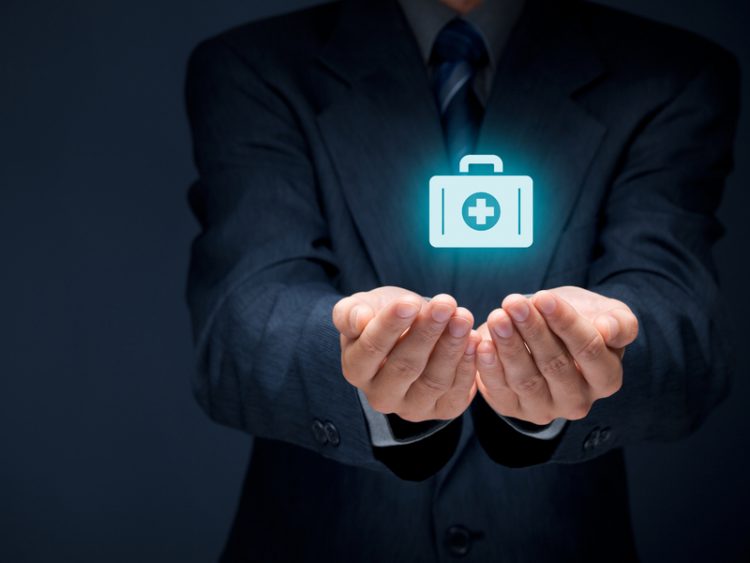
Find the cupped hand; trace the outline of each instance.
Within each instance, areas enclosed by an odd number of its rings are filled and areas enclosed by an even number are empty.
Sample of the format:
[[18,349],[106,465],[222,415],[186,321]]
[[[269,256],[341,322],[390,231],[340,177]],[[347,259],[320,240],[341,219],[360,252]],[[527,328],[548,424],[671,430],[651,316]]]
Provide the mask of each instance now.
[[581,288],[568,286],[539,292],[529,299],[521,295],[510,295],[503,302],[502,307],[493,311],[479,331],[484,340],[477,349],[477,385],[485,400],[497,413],[542,425],[547,424],[556,418],[575,420],[585,417],[596,400],[610,396],[621,388],[623,376],[621,360],[624,348],[636,338],[638,331],[637,319],[624,303]]
[[384,414],[393,413],[406,420],[414,422],[436,419],[451,419],[457,417],[468,407],[476,392],[475,352],[480,339],[473,327],[474,319],[469,311],[458,306],[450,295],[437,295],[429,301],[406,289],[389,286],[354,294],[339,301],[333,309],[333,323],[340,332],[342,373],[349,383],[362,390],[373,409]]

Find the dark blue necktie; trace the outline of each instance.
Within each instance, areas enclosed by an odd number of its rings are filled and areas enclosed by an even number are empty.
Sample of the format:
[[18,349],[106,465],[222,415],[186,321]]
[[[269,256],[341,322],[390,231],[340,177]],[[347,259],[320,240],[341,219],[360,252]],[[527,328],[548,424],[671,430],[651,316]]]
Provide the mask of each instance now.
[[453,19],[439,33],[434,44],[430,61],[434,65],[433,88],[440,110],[447,151],[453,168],[457,169],[459,160],[473,151],[483,112],[483,108],[473,88],[474,79],[478,70],[488,64],[488,56],[484,42],[480,34],[473,25],[463,19]]

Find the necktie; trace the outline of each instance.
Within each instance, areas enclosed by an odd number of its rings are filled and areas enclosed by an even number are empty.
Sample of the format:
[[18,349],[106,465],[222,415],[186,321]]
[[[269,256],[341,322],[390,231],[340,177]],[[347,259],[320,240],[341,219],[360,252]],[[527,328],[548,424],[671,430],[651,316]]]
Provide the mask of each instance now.
[[439,33],[433,46],[430,62],[434,65],[433,88],[439,106],[446,145],[452,167],[457,168],[460,158],[473,151],[483,112],[483,108],[473,88],[475,73],[488,63],[488,56],[484,42],[480,34],[473,25],[463,19],[452,19]]

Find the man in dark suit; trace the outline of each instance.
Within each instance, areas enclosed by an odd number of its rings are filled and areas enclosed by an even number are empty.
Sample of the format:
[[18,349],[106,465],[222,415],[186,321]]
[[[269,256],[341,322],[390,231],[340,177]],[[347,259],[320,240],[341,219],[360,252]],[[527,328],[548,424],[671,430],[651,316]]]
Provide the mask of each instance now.
[[[235,28],[198,46],[190,61],[187,92],[199,177],[189,197],[203,230],[194,243],[188,293],[200,359],[195,394],[212,419],[255,435],[254,452],[224,561],[518,561],[615,561],[636,559],[628,512],[622,447],[638,441],[673,439],[694,430],[726,391],[730,362],[711,249],[722,231],[714,216],[728,171],[738,103],[736,64],[726,51],[693,35],[596,5],[570,0],[443,1],[426,0],[346,0]],[[509,173],[534,176],[534,245],[524,249],[437,249],[427,239],[428,178],[436,174],[456,174],[458,159],[469,153],[501,155]]]

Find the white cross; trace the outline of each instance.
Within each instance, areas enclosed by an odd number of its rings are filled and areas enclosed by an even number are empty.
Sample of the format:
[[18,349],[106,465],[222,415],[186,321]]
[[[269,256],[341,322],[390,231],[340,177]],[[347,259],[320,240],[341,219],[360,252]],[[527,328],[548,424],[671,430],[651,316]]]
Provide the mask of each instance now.
[[486,218],[494,216],[495,212],[494,207],[486,207],[486,199],[482,198],[478,198],[475,206],[469,207],[468,211],[468,215],[476,218],[477,225],[486,225]]

